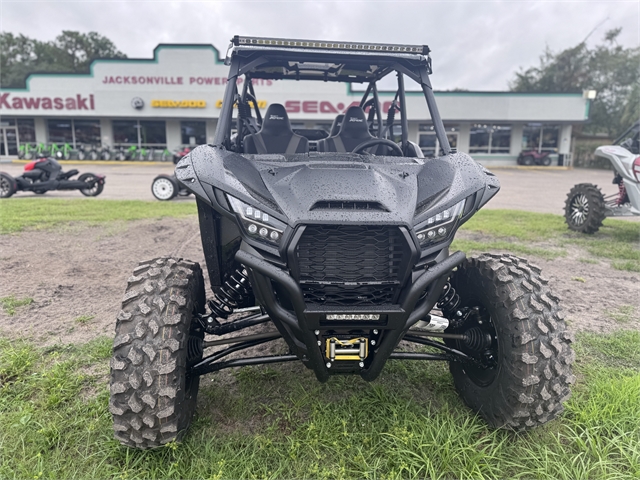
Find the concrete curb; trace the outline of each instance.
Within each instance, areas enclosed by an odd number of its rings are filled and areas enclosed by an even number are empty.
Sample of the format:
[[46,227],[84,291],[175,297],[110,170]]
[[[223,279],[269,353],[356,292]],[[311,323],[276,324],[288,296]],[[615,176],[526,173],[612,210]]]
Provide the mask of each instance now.
[[526,171],[528,170],[551,171],[564,171],[573,170],[573,167],[567,166],[521,166],[515,165],[513,166],[486,166],[484,167],[490,170],[522,170]]

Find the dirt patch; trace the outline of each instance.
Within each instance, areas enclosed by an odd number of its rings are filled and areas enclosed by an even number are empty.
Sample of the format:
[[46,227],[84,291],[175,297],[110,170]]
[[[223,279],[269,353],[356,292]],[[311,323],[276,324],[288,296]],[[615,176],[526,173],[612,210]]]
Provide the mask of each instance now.
[[127,279],[140,261],[165,255],[182,256],[204,264],[196,216],[180,219],[147,220],[104,226],[75,226],[47,231],[32,231],[0,236],[0,272],[0,297],[34,298],[31,305],[17,308],[13,317],[0,311],[0,334],[13,338],[20,337],[32,339],[43,345],[61,344],[85,342],[101,335],[113,335],[116,315],[119,310]]
[[[30,231],[17,234],[0,236],[0,297],[34,298],[32,305],[18,307],[13,317],[0,311],[0,334],[9,338],[29,338],[43,345],[81,343],[102,335],[113,336],[116,317],[128,278],[139,261],[165,255],[181,256],[204,264],[196,216],[188,218],[138,221],[106,226],[77,226],[47,231]],[[550,280],[551,287],[563,300],[563,307],[572,330],[608,331],[620,328],[640,328],[640,274],[613,270],[607,261],[600,261],[577,247],[568,247],[566,256],[552,260],[530,257]],[[258,348],[264,355],[284,348],[280,341],[273,345]],[[243,334],[256,333],[272,325],[265,325]]]
[[[561,248],[551,242],[541,242],[527,245],[528,246],[562,255],[551,260],[532,255],[518,255],[526,258],[541,268],[543,276],[549,279],[550,288],[561,299],[561,303],[569,328],[575,332],[584,331],[591,331],[604,333],[619,329],[640,329],[640,273],[621,271],[612,268],[610,262],[595,257],[582,248],[565,244]],[[490,242],[495,238],[473,232],[459,231],[456,238],[485,242]],[[498,250],[488,250],[492,253],[503,253]]]

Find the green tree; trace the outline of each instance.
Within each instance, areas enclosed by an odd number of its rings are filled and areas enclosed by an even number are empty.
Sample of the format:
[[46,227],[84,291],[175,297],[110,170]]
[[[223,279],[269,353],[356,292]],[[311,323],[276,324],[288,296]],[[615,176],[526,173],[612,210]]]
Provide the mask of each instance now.
[[586,43],[586,39],[577,45],[555,54],[548,47],[541,57],[539,66],[531,67],[516,73],[510,84],[511,91],[542,92],[579,92],[585,90],[597,90],[597,97],[590,108],[590,124],[585,126],[585,130],[593,132],[605,132],[611,136],[615,136],[623,131],[631,122],[640,118],[640,48],[624,48],[616,42],[622,29],[618,28],[607,31],[601,44],[591,48]]
[[83,33],[72,31],[64,31],[54,41],[44,42],[24,36],[5,32],[0,33],[0,86],[9,88],[22,87],[28,74],[36,72],[88,73],[91,61],[96,58],[126,58],[126,55],[119,51],[111,40],[95,32]]

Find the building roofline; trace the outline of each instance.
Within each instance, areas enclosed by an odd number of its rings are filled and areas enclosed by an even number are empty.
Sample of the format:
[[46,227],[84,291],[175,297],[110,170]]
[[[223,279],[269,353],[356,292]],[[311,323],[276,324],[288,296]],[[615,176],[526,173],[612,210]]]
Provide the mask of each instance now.
[[[0,90],[8,92],[30,92],[30,80],[36,76],[59,77],[73,77],[77,78],[84,77],[90,78],[94,76],[94,67],[98,62],[118,63],[158,63],[158,54],[160,50],[167,49],[212,49],[215,53],[215,64],[224,65],[224,58],[220,58],[220,51],[212,44],[188,43],[160,43],[153,50],[153,58],[95,58],[90,64],[89,69],[89,73],[69,73],[46,71],[40,71],[32,72],[26,75],[23,81],[23,87],[0,87]],[[441,90],[434,90],[434,93],[439,96],[469,96],[473,95],[490,96],[503,96],[507,95],[516,96],[582,96],[582,91],[568,92],[532,92],[465,90],[461,91]],[[351,95],[356,95],[361,92],[350,89],[352,85],[348,84],[347,89],[347,93]],[[395,94],[395,90],[380,90],[378,94],[382,95]],[[406,95],[423,95],[423,91],[407,91]]]
[[94,67],[98,62],[118,63],[158,63],[158,54],[161,49],[192,49],[197,48],[212,49],[215,53],[215,64],[224,64],[224,59],[220,57],[220,52],[213,44],[198,44],[160,43],[153,49],[153,58],[97,58],[92,60],[89,66],[89,73],[69,73],[49,71],[38,71],[27,74],[23,80],[23,87],[0,87],[0,90],[13,92],[26,91],[30,91],[30,81],[34,76],[63,77],[86,77],[90,78],[94,76]]

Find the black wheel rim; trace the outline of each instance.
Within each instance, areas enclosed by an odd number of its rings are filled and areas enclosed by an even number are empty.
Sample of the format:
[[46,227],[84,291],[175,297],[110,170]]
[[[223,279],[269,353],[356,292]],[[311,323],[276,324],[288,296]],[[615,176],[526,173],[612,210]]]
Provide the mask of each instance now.
[[479,300],[469,301],[469,307],[478,309],[479,314],[473,314],[461,334],[472,329],[479,329],[482,333],[491,335],[491,346],[480,351],[471,348],[464,342],[456,340],[457,348],[467,354],[479,360],[479,364],[467,363],[463,368],[466,375],[472,382],[481,387],[486,387],[492,384],[498,376],[500,369],[500,363],[501,355],[499,347],[499,340],[497,331],[495,327],[494,316]]
[[581,193],[581,194],[576,195],[571,199],[569,211],[571,223],[576,226],[580,226],[584,224],[588,218],[589,212],[589,203],[588,199],[586,195]]
[[92,186],[88,188],[84,189],[82,189],[82,192],[86,195],[90,196],[94,195],[98,192],[99,186],[97,179],[93,176],[91,176],[84,179],[85,182],[88,183],[94,182]]

